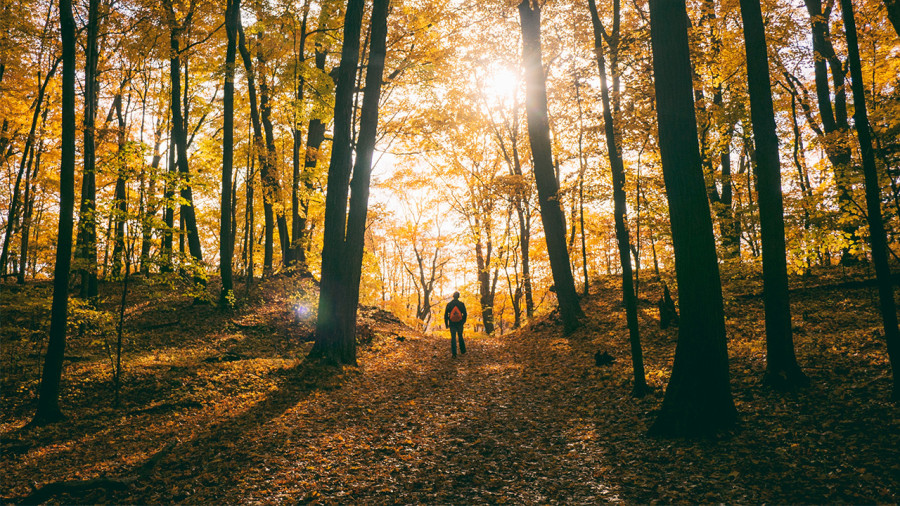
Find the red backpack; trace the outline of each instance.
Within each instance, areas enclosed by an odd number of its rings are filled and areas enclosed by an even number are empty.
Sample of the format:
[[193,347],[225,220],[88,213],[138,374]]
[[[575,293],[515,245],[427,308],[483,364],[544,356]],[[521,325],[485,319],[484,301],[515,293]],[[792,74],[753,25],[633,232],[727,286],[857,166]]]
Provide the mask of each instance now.
[[449,321],[458,323],[463,320],[463,315],[458,306],[454,306],[451,311],[449,315]]

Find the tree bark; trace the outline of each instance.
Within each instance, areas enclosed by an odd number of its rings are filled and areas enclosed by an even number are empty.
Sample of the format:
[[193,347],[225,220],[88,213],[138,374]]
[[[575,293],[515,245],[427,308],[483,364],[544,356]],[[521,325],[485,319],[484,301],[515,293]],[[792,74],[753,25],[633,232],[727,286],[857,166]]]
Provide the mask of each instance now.
[[[814,72],[817,98],[824,133],[823,146],[833,168],[839,208],[842,215],[851,218],[857,215],[852,199],[852,188],[851,171],[852,155],[849,145],[846,141],[850,129],[847,118],[844,68],[837,56],[831,40],[828,18],[830,17],[831,5],[823,12],[822,0],[804,0],[811,19],[812,37],[812,49],[814,53]],[[858,225],[852,218],[842,226],[846,241],[853,242],[858,240]],[[843,246],[841,263],[855,262],[849,246]],[[828,77],[830,69],[834,86],[834,103],[832,100]]]
[[541,214],[554,283],[565,333],[570,334],[581,326],[580,319],[584,317],[575,288],[565,237],[565,221],[559,198],[559,189],[554,168],[550,138],[545,77],[541,60],[540,7],[529,0],[523,0],[518,6],[523,37],[523,58],[526,76],[526,116],[533,159],[536,184],[538,191]]
[[151,221],[151,217],[155,215],[158,210],[158,202],[155,198],[157,175],[162,156],[159,150],[162,136],[162,122],[160,121],[155,129],[155,135],[153,152],[153,156],[151,161],[149,183],[147,188],[146,205],[147,211],[141,216],[142,226],[142,237],[140,259],[140,272],[145,275],[150,272],[151,260],[150,254],[152,246],[152,237],[153,227]]
[[856,27],[852,2],[848,0],[841,0],[841,7],[846,34],[851,76],[854,107],[854,121],[860,145],[862,156],[870,240],[879,294],[879,299],[888,354],[892,370],[893,381],[892,400],[896,401],[900,400],[900,342],[900,334],[894,290],[888,258],[888,249],[881,209],[881,194],[867,113],[864,84],[860,60]]
[[692,90],[692,81],[687,32],[687,14],[684,0],[650,0],[650,19],[661,158],[669,206],[681,315],[674,365],[661,410],[650,430],[651,434],[670,436],[689,436],[710,434],[734,427],[737,416],[730,389],[722,294],[709,206],[702,171]]
[[807,385],[809,381],[797,362],[793,342],[788,283],[781,183],[781,171],[776,128],[763,20],[759,0],[740,0],[740,7],[744,33],[752,127],[757,156],[756,168],[763,256],[763,271],[767,364],[765,378],[767,384],[781,389]]
[[127,209],[126,180],[127,176],[126,127],[125,117],[122,110],[122,97],[121,92],[114,99],[114,107],[117,118],[117,140],[118,146],[117,161],[117,177],[115,189],[113,208],[113,239],[114,247],[113,252],[112,273],[113,277],[120,277],[124,265],[122,257],[125,253],[125,240]]
[[172,115],[172,134],[177,154],[177,163],[182,185],[181,196],[187,203],[180,206],[180,220],[184,225],[190,254],[197,263],[202,263],[202,253],[196,221],[190,178],[187,151],[187,137],[185,119],[182,114],[181,101],[181,62],[180,37],[184,28],[176,21],[172,0],[164,0],[167,11],[170,34],[171,107]]
[[223,106],[223,151],[220,214],[220,272],[222,287],[219,303],[223,308],[228,306],[233,295],[232,260],[234,248],[234,240],[232,232],[232,214],[233,208],[232,183],[234,140],[234,84],[238,27],[241,23],[240,6],[241,0],[228,0],[225,15],[227,43],[226,49]]
[[98,93],[97,66],[99,57],[98,42],[100,0],[90,0],[89,4],[85,58],[84,108],[83,127],[83,154],[84,158],[78,231],[76,246],[76,257],[81,278],[80,297],[85,298],[96,297],[98,288],[97,258],[96,171],[95,126]]
[[282,265],[286,267],[289,265],[289,255],[290,235],[282,202],[282,189],[279,181],[276,164],[276,150],[273,126],[271,119],[271,107],[269,103],[269,93],[266,72],[266,61],[260,50],[257,54],[257,60],[260,65],[259,102],[260,118],[264,130],[265,140],[266,162],[261,173],[263,183],[265,190],[265,195],[271,202],[273,209],[279,237],[279,243],[282,256]]
[[[347,284],[344,266],[350,262],[345,249],[345,228],[347,221],[346,212],[352,161],[352,133],[354,88],[360,56],[360,36],[365,0],[348,0],[344,20],[343,43],[336,83],[334,113],[334,131],[331,156],[326,187],[325,218],[316,340],[309,357],[322,359],[337,364],[356,364],[355,319],[356,308],[348,309],[348,300],[352,298],[352,287]],[[347,314],[352,314],[354,322],[347,321]]]
[[[629,331],[634,379],[632,394],[637,397],[645,395],[649,390],[645,377],[638,319],[636,296],[633,281],[633,274],[630,255],[630,245],[629,230],[626,223],[627,218],[625,185],[626,181],[623,161],[619,145],[616,139],[616,127],[612,113],[602,43],[604,30],[597,10],[595,0],[588,0],[594,32],[594,49],[597,60],[600,79],[606,141],[612,176],[613,188],[615,229],[618,244],[620,263],[622,267],[622,279],[623,301],[625,306],[627,324]],[[613,16],[619,16],[617,11]]]
[[75,110],[76,30],[71,0],[59,0],[63,60],[61,108],[62,112],[61,133],[60,190],[60,209],[56,261],[55,265],[50,329],[47,352],[43,369],[36,412],[32,422],[38,425],[55,422],[64,418],[59,406],[59,390],[64,358],[67,321],[69,272],[71,265],[74,201],[75,143]]
[[273,207],[267,184],[269,179],[267,152],[262,130],[257,99],[257,94],[252,62],[242,27],[238,25],[239,42],[238,46],[246,72],[253,134],[253,145],[257,155],[260,168],[260,173],[263,186],[264,234],[265,238],[264,247],[263,276],[271,274],[273,270],[274,240],[274,231],[275,221]]
[[[320,287],[319,318],[316,331],[316,341],[310,355],[341,364],[356,364],[356,345],[355,330],[364,246],[365,230],[372,163],[378,123],[378,106],[382,84],[386,47],[388,0],[374,0],[370,30],[371,42],[361,114],[356,159],[350,181],[352,109],[352,92],[359,56],[359,39],[363,6],[362,0],[350,0],[346,11],[344,45],[338,77],[335,107],[335,133],[326,199],[325,236],[322,257],[322,279]],[[348,192],[350,193],[349,214],[345,213]],[[346,215],[346,238],[343,232]]]

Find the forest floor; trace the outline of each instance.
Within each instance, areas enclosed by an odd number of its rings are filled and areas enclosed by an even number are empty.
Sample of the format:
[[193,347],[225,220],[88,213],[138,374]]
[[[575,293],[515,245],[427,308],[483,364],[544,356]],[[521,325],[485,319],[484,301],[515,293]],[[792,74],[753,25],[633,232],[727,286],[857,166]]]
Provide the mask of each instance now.
[[[797,353],[813,385],[792,393],[775,393],[761,386],[764,360],[761,288],[755,277],[725,276],[733,395],[741,417],[739,429],[710,440],[671,440],[646,437],[669,375],[678,329],[660,330],[656,321],[659,286],[642,284],[641,322],[648,381],[655,391],[642,399],[631,398],[631,369],[620,293],[614,280],[598,280],[584,306],[588,316],[585,327],[565,339],[553,313],[519,331],[496,337],[469,334],[467,354],[451,359],[447,335],[425,335],[372,308],[361,311],[360,367],[324,368],[305,362],[316,287],[307,281],[279,277],[258,288],[254,301],[228,315],[144,281],[135,281],[128,309],[120,407],[113,408],[110,324],[120,285],[110,285],[103,313],[77,307],[63,384],[64,423],[43,427],[26,426],[34,407],[41,353],[42,314],[50,286],[2,290],[3,327],[0,497],[3,503],[493,503],[699,502],[704,503],[900,503],[900,408],[888,402],[891,375],[877,317],[875,289],[853,282],[866,276],[830,271],[794,281],[792,297]],[[592,355],[601,348],[616,358],[613,364],[597,368]]]

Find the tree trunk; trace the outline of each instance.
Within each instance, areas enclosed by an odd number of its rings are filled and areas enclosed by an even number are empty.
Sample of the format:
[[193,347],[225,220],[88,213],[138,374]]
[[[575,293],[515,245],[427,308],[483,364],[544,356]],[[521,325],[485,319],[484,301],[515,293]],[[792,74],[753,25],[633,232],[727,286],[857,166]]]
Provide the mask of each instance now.
[[153,228],[151,220],[158,210],[158,201],[154,200],[156,189],[157,173],[162,156],[159,150],[162,134],[161,128],[162,124],[160,120],[155,131],[155,135],[153,152],[153,156],[151,161],[149,183],[147,188],[146,203],[146,212],[141,216],[142,228],[142,237],[140,259],[140,272],[143,274],[149,274],[151,261],[150,256],[152,245],[152,236]]
[[[356,345],[355,330],[364,246],[365,230],[372,163],[378,123],[378,106],[382,84],[386,47],[388,0],[374,0],[372,9],[370,35],[371,45],[367,69],[353,177],[348,186],[351,149],[352,89],[359,59],[359,37],[363,6],[362,0],[350,0],[346,11],[344,45],[338,77],[335,106],[334,144],[326,197],[325,240],[322,256],[322,280],[320,287],[319,318],[316,331],[316,341],[310,355],[342,364],[356,364]],[[350,191],[349,210],[346,220],[346,239],[344,235],[344,220],[348,190]]]
[[582,325],[580,320],[584,315],[578,300],[566,245],[565,222],[559,199],[559,190],[554,169],[549,131],[546,86],[541,56],[540,25],[540,9],[538,5],[532,5],[530,0],[523,0],[518,6],[523,37],[523,57],[526,75],[526,114],[541,214],[554,283],[565,333],[570,334]]
[[85,58],[84,108],[83,127],[83,154],[84,158],[78,230],[76,245],[76,256],[81,279],[80,294],[82,298],[96,297],[98,288],[97,265],[98,260],[97,253],[96,166],[95,131],[96,112],[98,95],[97,64],[99,58],[98,49],[99,11],[100,0],[90,0],[89,4]]
[[757,155],[756,174],[760,214],[763,257],[763,283],[765,315],[767,362],[765,382],[777,388],[790,388],[806,385],[810,382],[797,363],[793,342],[788,283],[779,154],[763,20],[759,0],[740,0],[740,7],[744,33],[752,126]]
[[[42,138],[38,143],[37,152],[33,164],[33,170],[31,171],[30,180],[26,182],[26,187],[24,197],[24,203],[23,216],[20,251],[20,261],[17,276],[17,284],[24,284],[28,263],[30,234],[32,227],[32,222],[33,210],[36,197],[32,189],[36,187],[41,164],[41,158],[44,151],[44,142]],[[43,125],[46,124],[47,113],[49,109],[45,108],[42,117],[42,137],[43,135]]]
[[480,303],[482,310],[482,320],[486,334],[492,334],[494,331],[494,319],[493,314],[494,294],[491,289],[490,276],[490,265],[492,253],[492,244],[489,237],[486,245],[482,243],[480,236],[481,221],[476,217],[476,225],[479,229],[478,234],[479,236],[475,245],[476,259],[478,270],[478,276]]
[[174,186],[176,168],[175,165],[175,150],[174,137],[169,127],[170,138],[168,144],[168,155],[167,168],[168,176],[165,183],[163,200],[165,205],[163,214],[164,222],[163,236],[161,242],[162,272],[171,272],[173,268],[173,245],[174,223]]
[[[347,217],[346,213],[352,160],[352,133],[354,88],[360,56],[360,36],[365,0],[348,0],[345,14],[341,58],[336,81],[332,153],[328,172],[325,209],[325,228],[324,232],[316,340],[309,356],[340,364],[356,364],[355,319],[355,307],[350,310],[346,308],[351,297],[351,288],[346,282],[344,266],[350,262],[345,250],[345,229]],[[346,314],[354,315],[353,322],[347,321]]]
[[120,277],[124,264],[122,258],[125,253],[125,230],[127,207],[126,190],[127,167],[126,162],[126,123],[122,108],[122,98],[121,91],[115,96],[113,105],[117,118],[117,137],[118,149],[116,162],[117,174],[112,214],[113,245],[112,277]]
[[238,28],[239,42],[238,46],[246,72],[253,134],[252,144],[258,157],[261,179],[263,183],[263,203],[265,228],[264,233],[265,237],[264,248],[263,277],[271,274],[273,270],[274,240],[274,229],[275,223],[273,207],[267,184],[269,177],[267,155],[262,129],[256,93],[256,88],[251,56],[247,47],[245,36],[241,25],[239,23]]
[[76,29],[71,0],[59,0],[63,60],[61,113],[60,209],[50,328],[48,346],[43,369],[36,412],[32,422],[37,425],[54,422],[63,418],[59,405],[59,390],[64,358],[67,322],[69,270],[71,266],[74,198],[75,146],[75,113]]
[[251,156],[248,162],[246,182],[245,227],[245,254],[247,259],[246,264],[246,290],[248,295],[252,287],[254,276],[254,231],[255,225],[254,202],[254,197],[255,159]]
[[706,435],[735,426],[737,416],[730,390],[727,349],[722,296],[712,224],[702,171],[692,91],[692,81],[687,32],[687,14],[684,0],[650,0],[650,19],[661,158],[668,199],[681,313],[679,335],[672,374],[659,415],[650,430],[652,434],[671,436]]
[[847,39],[854,106],[854,121],[858,136],[862,155],[870,241],[879,294],[880,305],[889,359],[892,370],[893,381],[892,400],[896,401],[900,400],[900,342],[900,330],[898,326],[897,308],[894,296],[894,290],[888,258],[888,250],[881,209],[881,194],[866,107],[865,94],[852,2],[848,0],[840,0]]
[[164,0],[167,10],[170,33],[171,106],[172,116],[172,133],[177,153],[177,161],[179,173],[182,181],[181,197],[187,202],[180,207],[180,220],[184,225],[185,232],[187,236],[188,249],[195,262],[202,263],[202,253],[196,221],[190,178],[187,151],[187,138],[185,117],[182,115],[181,100],[180,36],[184,28],[178,24],[175,15],[172,0]]
[[260,65],[260,80],[259,89],[260,101],[259,105],[260,111],[260,118],[263,126],[265,137],[266,162],[261,173],[266,196],[271,202],[275,216],[278,231],[280,248],[282,256],[282,265],[286,267],[289,265],[289,255],[290,233],[288,229],[283,205],[282,192],[275,162],[277,157],[274,136],[273,125],[271,121],[271,107],[269,103],[269,94],[266,73],[266,62],[260,50],[257,54],[257,60]]
[[232,231],[232,213],[233,209],[232,194],[233,153],[234,149],[234,84],[237,40],[239,35],[237,26],[241,23],[240,6],[240,0],[228,0],[225,14],[226,34],[227,38],[223,106],[223,149],[220,216],[220,272],[222,287],[219,304],[223,308],[228,306],[233,295],[232,260],[234,249],[234,243]]
[[[812,37],[812,49],[814,53],[814,72],[817,98],[824,134],[823,144],[827,156],[833,167],[840,213],[847,219],[842,227],[845,238],[848,242],[858,241],[858,223],[852,218],[857,216],[856,207],[852,199],[852,186],[851,173],[852,155],[849,144],[846,140],[850,129],[847,119],[845,84],[845,72],[832,44],[828,18],[830,17],[831,5],[823,12],[822,0],[804,0],[811,19]],[[848,245],[842,248],[842,263],[853,263],[855,260]],[[828,75],[830,69],[834,86],[834,101],[832,104]]]
[[[594,32],[594,47],[600,78],[605,133],[613,183],[614,213],[615,228],[618,245],[620,262],[622,267],[622,285],[627,324],[629,331],[633,367],[634,381],[632,394],[638,398],[650,391],[645,378],[637,311],[637,304],[633,281],[633,275],[630,254],[630,243],[626,212],[625,173],[620,148],[616,140],[616,129],[612,113],[602,43],[604,30],[597,10],[595,0],[588,0]],[[616,11],[613,16],[619,16]]]

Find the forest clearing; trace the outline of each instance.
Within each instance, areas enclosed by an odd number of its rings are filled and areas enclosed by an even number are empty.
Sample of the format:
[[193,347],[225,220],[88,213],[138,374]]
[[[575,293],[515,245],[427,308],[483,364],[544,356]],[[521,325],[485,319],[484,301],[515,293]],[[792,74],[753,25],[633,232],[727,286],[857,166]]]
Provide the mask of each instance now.
[[[888,401],[890,383],[883,345],[871,306],[874,289],[859,286],[860,276],[834,271],[795,283],[797,353],[812,382],[809,388],[785,395],[763,388],[764,351],[758,322],[763,312],[758,283],[738,278],[726,283],[732,387],[740,419],[738,429],[720,437],[696,440],[654,438],[645,436],[669,376],[677,329],[658,329],[652,284],[640,305],[651,396],[632,398],[626,324],[616,279],[600,280],[597,292],[583,301],[589,322],[578,332],[563,338],[556,315],[504,336],[471,335],[467,354],[451,360],[447,334],[425,335],[376,310],[361,311],[361,367],[343,369],[312,367],[303,357],[311,344],[300,339],[309,329],[291,317],[291,307],[309,294],[310,284],[279,278],[260,287],[258,301],[230,317],[209,306],[194,306],[189,296],[169,300],[164,310],[145,303],[153,288],[145,287],[129,317],[129,346],[120,408],[112,408],[111,367],[103,349],[86,335],[72,344],[78,350],[66,366],[68,422],[28,429],[38,357],[33,346],[22,350],[11,368],[9,347],[3,346],[2,502],[101,503],[594,503],[598,502],[851,503],[894,503],[900,499],[900,460],[895,442],[900,434],[900,411]],[[614,364],[597,368],[593,355],[600,349],[612,353]]]
[[0,3],[0,362],[0,500],[6,503],[665,503],[898,503],[900,491],[900,325],[896,300],[900,267],[900,0],[5,0]]

